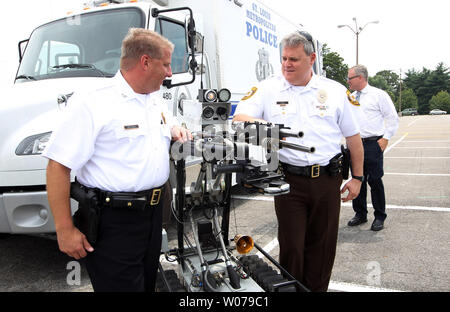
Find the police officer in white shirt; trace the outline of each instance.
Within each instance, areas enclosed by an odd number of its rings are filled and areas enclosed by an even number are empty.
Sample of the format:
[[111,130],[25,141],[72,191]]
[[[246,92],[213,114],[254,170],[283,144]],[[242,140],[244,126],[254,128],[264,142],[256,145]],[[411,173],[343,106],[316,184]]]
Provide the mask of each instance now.
[[279,156],[286,178],[291,187],[289,194],[275,197],[275,206],[278,222],[278,239],[280,247],[280,264],[284,267],[298,280],[312,291],[327,291],[335,256],[340,210],[342,174],[330,172],[330,160],[341,152],[340,143],[343,135],[351,152],[354,177],[342,188],[342,193],[348,191],[348,195],[341,200],[346,201],[354,199],[358,195],[362,178],[363,150],[358,127],[349,102],[346,88],[334,81],[313,74],[312,67],[316,58],[312,44],[303,36],[295,32],[285,37],[282,41],[282,75],[270,78],[262,82],[243,98],[236,109],[234,121],[267,122],[284,125],[294,130],[301,130],[305,135],[301,138],[286,138],[292,142],[315,147],[317,151],[312,154],[304,153],[288,149],[281,149]]
[[[123,41],[120,71],[100,88],[73,94],[61,125],[52,134],[50,141],[43,155],[49,159],[47,170],[47,186],[48,198],[53,215],[60,250],[76,259],[84,258],[94,291],[154,291],[161,245],[162,217],[161,192],[169,174],[169,149],[171,139],[185,141],[192,138],[191,133],[175,124],[164,106],[153,93],[159,90],[164,79],[171,76],[171,56],[174,44],[156,33],[145,29],[132,28]],[[93,190],[99,199],[100,219],[95,244],[89,242],[85,234],[73,224],[70,208],[70,170],[76,171],[76,180],[85,190]]]
[[354,95],[359,103],[359,107],[355,107],[358,117],[364,149],[364,179],[361,189],[360,194],[352,203],[355,215],[348,223],[349,226],[355,226],[367,222],[367,183],[370,185],[372,202],[375,217],[370,230],[377,231],[383,229],[386,217],[385,206],[385,193],[382,178],[384,174],[383,167],[383,153],[387,146],[390,138],[394,135],[398,128],[398,115],[394,105],[389,95],[383,90],[373,87],[368,84],[368,71],[366,67],[362,65],[358,65],[351,68],[348,72],[348,81],[350,89],[355,90]]

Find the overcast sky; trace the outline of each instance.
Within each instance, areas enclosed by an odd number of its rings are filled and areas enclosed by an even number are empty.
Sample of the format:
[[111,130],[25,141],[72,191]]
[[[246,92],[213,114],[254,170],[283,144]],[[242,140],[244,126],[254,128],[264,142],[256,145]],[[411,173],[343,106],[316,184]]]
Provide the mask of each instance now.
[[[323,43],[327,43],[331,50],[340,54],[350,67],[356,63],[356,35],[347,27],[337,29],[337,25],[346,24],[355,29],[354,16],[361,27],[369,22],[378,20],[379,24],[368,24],[359,35],[359,63],[367,66],[372,77],[378,71],[387,69],[398,72],[414,68],[420,71],[423,67],[434,69],[439,62],[444,62],[446,66],[450,66],[450,42],[448,33],[450,29],[450,2],[446,0],[378,0],[374,1],[350,0],[318,0],[312,1],[290,0],[258,0],[296,23],[302,24],[309,32]],[[12,0],[2,2],[0,13],[0,27],[2,35],[2,47],[0,51],[0,90],[7,84],[12,83],[18,64],[17,42],[28,37],[35,26],[81,6],[82,0]],[[208,2],[214,0],[196,0]]]
[[289,0],[258,0],[279,13],[296,22],[301,24],[314,36],[320,41],[328,44],[329,48],[344,58],[344,62],[350,66],[356,65],[356,36],[349,27],[338,28],[337,25],[348,25],[355,31],[355,23],[353,19],[355,16],[359,28],[372,21],[379,21],[379,24],[368,24],[359,35],[359,63],[367,66],[371,77],[381,70],[391,70],[399,73],[401,68],[403,73],[412,68],[419,70],[423,68],[434,69],[439,62],[444,62],[445,66],[450,66],[450,16],[450,1],[446,0],[341,0],[319,0],[311,1]]

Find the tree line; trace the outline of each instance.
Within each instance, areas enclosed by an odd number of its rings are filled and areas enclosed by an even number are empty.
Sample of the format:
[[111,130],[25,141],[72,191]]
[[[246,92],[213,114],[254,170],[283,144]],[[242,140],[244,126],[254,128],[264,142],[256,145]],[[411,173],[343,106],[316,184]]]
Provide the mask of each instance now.
[[[450,113],[450,69],[441,62],[432,70],[425,68],[421,70],[410,69],[405,72],[404,75],[390,70],[385,70],[377,72],[374,76],[369,76],[369,84],[375,87],[385,90],[391,97],[397,110],[400,111],[409,108],[416,108],[420,114],[426,114],[433,109],[439,109],[444,110]],[[337,81],[346,86],[348,86],[346,79],[349,66],[343,62],[345,61],[338,53],[331,51],[325,43],[322,49],[324,68],[327,77]]]

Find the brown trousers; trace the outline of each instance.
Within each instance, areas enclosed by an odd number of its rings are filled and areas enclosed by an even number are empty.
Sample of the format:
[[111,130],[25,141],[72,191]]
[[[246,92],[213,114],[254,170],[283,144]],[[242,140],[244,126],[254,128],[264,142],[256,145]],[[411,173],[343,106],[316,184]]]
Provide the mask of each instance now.
[[342,182],[342,175],[334,177],[324,174],[316,178],[310,178],[291,174],[286,172],[286,179],[290,186],[290,194],[275,196],[275,208],[278,221],[278,238],[280,249],[279,263],[292,274],[295,278],[312,291],[327,291],[335,258],[339,222],[340,204],[340,186]]

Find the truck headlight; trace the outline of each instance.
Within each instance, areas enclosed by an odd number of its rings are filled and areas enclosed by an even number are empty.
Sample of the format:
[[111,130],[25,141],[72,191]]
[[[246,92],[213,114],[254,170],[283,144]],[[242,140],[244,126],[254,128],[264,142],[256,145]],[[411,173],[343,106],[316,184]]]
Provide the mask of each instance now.
[[46,146],[46,145],[50,138],[52,132],[45,132],[47,133],[43,133],[30,136],[24,139],[18,146],[15,151],[16,155],[38,155],[42,153]]

